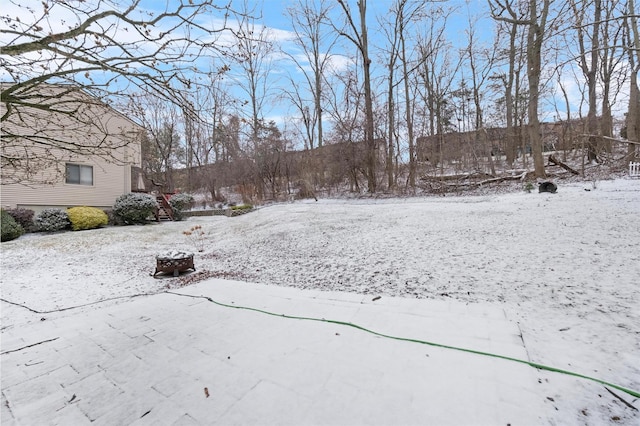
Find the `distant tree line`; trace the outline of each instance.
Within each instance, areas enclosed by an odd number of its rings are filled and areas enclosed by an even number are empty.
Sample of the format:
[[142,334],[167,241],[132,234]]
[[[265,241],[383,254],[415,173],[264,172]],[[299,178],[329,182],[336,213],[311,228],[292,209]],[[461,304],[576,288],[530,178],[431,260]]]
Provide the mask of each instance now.
[[[294,28],[294,41],[303,55],[287,55],[305,77],[303,85],[289,76],[283,89],[268,78],[277,48],[268,30],[246,17],[240,36],[252,35],[237,46],[243,82],[248,81],[245,114],[238,113],[239,99],[207,97],[208,101],[216,99],[216,106],[200,109],[222,112],[208,123],[218,138],[196,142],[197,148],[233,145],[232,156],[211,158],[216,168],[192,168],[207,165],[186,159],[178,161],[190,177],[187,188],[207,179],[205,171],[216,170],[208,179],[218,185],[240,182],[260,197],[275,198],[296,190],[331,191],[339,186],[355,191],[413,191],[423,175],[479,170],[492,174],[505,170],[532,168],[535,177],[546,177],[544,151],[559,150],[562,158],[589,164],[631,161],[636,155],[638,115],[637,76],[636,22],[635,3],[601,0],[561,3],[548,1],[490,1],[488,13],[495,25],[493,38],[479,33],[478,22],[471,12],[465,27],[463,48],[454,50],[445,33],[455,11],[442,4],[423,1],[396,0],[385,16],[376,16],[376,29],[384,32],[386,44],[373,50],[368,44],[371,21],[365,0],[357,3],[299,0],[286,10]],[[275,92],[296,111],[275,131],[275,123],[264,123],[265,99],[272,99]],[[569,88],[580,85],[583,105],[575,111]],[[612,116],[612,103],[628,102],[626,118]],[[622,157],[614,157],[612,149],[621,140],[629,142]],[[547,105],[553,100],[555,113],[541,112],[542,99]],[[227,74],[218,79],[218,93],[225,93]],[[631,92],[627,98],[625,91],[627,81]]]
[[[143,9],[139,0],[88,1],[45,0],[34,6],[22,1],[12,2],[13,11],[2,14],[0,62],[13,84],[2,85],[2,178],[33,164],[32,157],[59,145],[85,153],[85,147],[53,140],[38,140],[45,150],[20,150],[17,134],[4,134],[5,123],[24,123],[25,106],[72,116],[75,112],[35,94],[43,84],[65,84],[78,88],[115,107],[145,126],[143,176],[159,188],[203,190],[216,200],[222,187],[238,184],[250,197],[272,198],[298,191],[314,192],[347,187],[354,191],[414,191],[424,174],[446,174],[452,166],[472,170],[483,168],[490,173],[530,165],[536,178],[544,178],[548,123],[565,123],[554,128],[564,153],[588,164],[631,161],[640,151],[640,92],[638,88],[640,37],[634,0],[489,0],[484,15],[466,5],[416,0],[393,0],[387,10],[368,0],[294,0],[286,10],[293,29],[285,34],[262,24],[262,13],[246,1],[234,10],[224,2],[197,0],[171,2],[156,11]],[[289,107],[289,116],[276,120],[268,117],[274,104]],[[618,159],[611,152],[616,141],[624,141],[627,151]],[[297,68],[291,75],[281,73],[284,62]],[[625,107],[625,117],[613,116],[622,103]],[[458,29],[455,41],[448,30],[454,23]],[[495,146],[496,129],[501,129],[499,146]]]

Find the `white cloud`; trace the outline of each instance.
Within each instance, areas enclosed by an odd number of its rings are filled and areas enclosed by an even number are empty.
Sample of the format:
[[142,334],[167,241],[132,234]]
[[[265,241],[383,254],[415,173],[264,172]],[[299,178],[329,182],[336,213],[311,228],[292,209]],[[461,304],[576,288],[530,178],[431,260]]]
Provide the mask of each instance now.
[[329,69],[335,73],[351,68],[355,65],[353,59],[347,56],[343,55],[335,54],[337,55],[331,55],[329,59]]

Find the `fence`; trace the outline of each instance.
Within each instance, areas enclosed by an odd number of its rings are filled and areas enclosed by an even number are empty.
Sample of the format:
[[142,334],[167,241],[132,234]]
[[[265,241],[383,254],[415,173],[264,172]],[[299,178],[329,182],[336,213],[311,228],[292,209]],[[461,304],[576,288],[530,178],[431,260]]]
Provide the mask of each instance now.
[[640,162],[630,162],[629,165],[629,175],[632,177],[640,177]]

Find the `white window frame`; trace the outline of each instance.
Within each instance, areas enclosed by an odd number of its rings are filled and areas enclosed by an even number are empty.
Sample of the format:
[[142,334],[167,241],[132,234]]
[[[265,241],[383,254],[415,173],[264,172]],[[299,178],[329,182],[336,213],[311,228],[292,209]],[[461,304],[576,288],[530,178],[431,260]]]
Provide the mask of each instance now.
[[[65,163],[65,184],[73,185],[94,186],[94,179],[93,166],[89,165],[73,163]],[[74,175],[73,181],[70,180],[70,168],[77,168],[77,182]]]

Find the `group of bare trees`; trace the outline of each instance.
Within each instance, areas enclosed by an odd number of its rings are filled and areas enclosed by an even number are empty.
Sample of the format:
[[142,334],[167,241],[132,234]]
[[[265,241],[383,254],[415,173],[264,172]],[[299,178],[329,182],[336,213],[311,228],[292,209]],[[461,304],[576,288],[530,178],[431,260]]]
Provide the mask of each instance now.
[[[339,1],[324,29],[352,47],[351,68],[340,76],[323,75],[325,91],[314,91],[314,101],[325,98],[323,110],[335,117],[331,137],[334,142],[353,142],[354,135],[366,147],[365,161],[361,168],[369,191],[374,192],[380,187],[397,188],[399,176],[406,177],[406,187],[415,187],[419,165],[415,135],[439,137],[441,148],[429,161],[444,168],[445,134],[452,132],[474,133],[466,149],[476,169],[481,162],[495,175],[494,154],[504,154],[503,164],[508,168],[514,167],[518,155],[522,158],[524,168],[528,168],[526,153],[530,152],[536,177],[546,177],[542,121],[565,121],[571,130],[558,145],[575,148],[575,153],[587,163],[599,163],[611,158],[611,141],[621,140],[621,133],[628,141],[627,155],[621,161],[631,161],[636,155],[638,110],[637,89],[637,18],[634,1],[590,0],[563,2],[528,0],[488,0],[488,13],[495,26],[491,34],[479,34],[477,10],[468,10],[466,27],[459,24],[460,13],[441,4],[424,1],[395,0],[378,15],[368,16],[367,0],[355,4]],[[369,45],[372,20],[377,20],[376,32],[383,33],[384,44]],[[489,138],[491,127],[506,127],[506,141],[499,143]],[[626,108],[624,129],[616,128],[612,111],[615,102],[618,113]],[[332,114],[337,83],[341,84],[343,94],[349,95]],[[456,41],[446,36],[455,15],[459,33]],[[301,2],[298,13],[309,18],[309,9]],[[323,2],[323,16],[331,15],[331,6]],[[383,166],[386,178],[381,177],[379,166]],[[343,109],[351,103],[351,115]],[[575,86],[579,94],[568,92]],[[316,102],[306,108],[319,108]],[[354,84],[358,95],[352,95]],[[345,124],[346,117],[355,117]]]
[[[95,150],[81,141],[31,136],[30,111],[45,111],[59,124],[59,115],[73,116],[75,111],[59,104],[41,88],[51,85],[79,89],[106,104],[113,105],[147,129],[143,137],[143,169],[148,180],[166,189],[204,190],[217,200],[221,186],[240,185],[248,194],[269,198],[291,192],[293,184],[318,191],[341,175],[355,190],[414,190],[424,172],[446,173],[448,133],[466,133],[461,145],[470,166],[495,174],[498,157],[504,169],[532,163],[536,177],[545,177],[542,121],[570,122],[566,137],[576,142],[568,145],[589,164],[609,159],[613,140],[629,141],[625,161],[634,159],[640,138],[639,35],[634,0],[488,0],[484,10],[467,3],[451,4],[421,0],[359,1],[292,0],[285,12],[290,24],[287,31],[266,26],[260,3],[205,0],[179,0],[163,3],[159,10],[144,9],[140,0],[44,0],[37,5],[21,0],[12,0],[0,18],[0,61],[4,72],[2,90],[2,181],[35,164],[38,156],[63,156]],[[418,155],[420,139],[436,141],[427,159]],[[621,134],[613,122],[625,104],[625,124]],[[504,140],[497,146],[490,128],[504,128]],[[276,107],[289,115],[274,120]],[[36,149],[22,147],[25,137]],[[176,183],[175,170],[184,170]],[[98,152],[108,157],[108,148]]]

